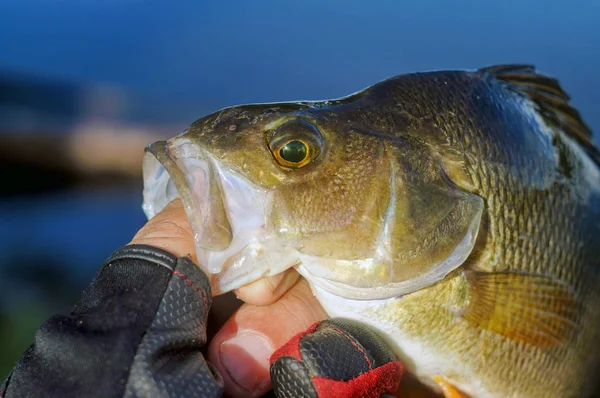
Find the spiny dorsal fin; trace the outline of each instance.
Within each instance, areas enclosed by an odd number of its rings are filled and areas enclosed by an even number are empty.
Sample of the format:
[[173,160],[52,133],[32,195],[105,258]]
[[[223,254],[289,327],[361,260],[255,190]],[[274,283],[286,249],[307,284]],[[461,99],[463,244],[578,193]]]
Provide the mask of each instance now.
[[584,122],[579,113],[569,102],[570,97],[562,88],[556,79],[539,74],[532,65],[508,64],[510,65],[498,65],[482,68],[477,72],[489,75],[496,79],[509,83],[514,90],[530,98],[538,107],[538,111],[551,123],[555,124],[581,145],[596,162],[600,164],[600,153],[593,143],[591,130]]

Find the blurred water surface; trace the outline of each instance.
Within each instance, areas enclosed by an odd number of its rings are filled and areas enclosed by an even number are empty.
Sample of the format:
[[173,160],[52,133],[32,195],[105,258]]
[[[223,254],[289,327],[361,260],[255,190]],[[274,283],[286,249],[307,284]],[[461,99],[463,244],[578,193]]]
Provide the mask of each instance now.
[[362,2],[345,0],[176,2],[159,0],[5,0],[0,3],[0,145],[4,149],[0,161],[0,378],[4,377],[33,337],[41,322],[56,311],[66,311],[110,252],[128,241],[143,223],[139,158],[146,141],[176,134],[198,117],[224,106],[250,102],[329,98],[345,95],[396,74],[434,69],[475,68],[496,63],[529,63],[558,78],[593,131],[600,132],[600,0],[534,2],[510,0],[500,2],[423,0]]

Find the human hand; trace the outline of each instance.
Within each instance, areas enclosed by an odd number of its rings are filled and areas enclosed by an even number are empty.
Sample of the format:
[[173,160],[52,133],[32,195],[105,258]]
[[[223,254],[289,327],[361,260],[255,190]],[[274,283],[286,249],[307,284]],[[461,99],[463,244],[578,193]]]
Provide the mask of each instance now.
[[[209,362],[218,369],[225,382],[225,394],[234,397],[256,397],[264,394],[271,389],[271,383],[269,369],[270,365],[269,360],[275,351],[286,344],[291,338],[304,331],[310,326],[327,318],[326,314],[312,293],[308,284],[295,270],[291,269],[280,274],[264,278],[239,289],[235,293],[244,303],[223,325],[209,343],[207,353]],[[153,246],[169,252],[178,257],[190,256],[197,265],[193,236],[184,208],[180,200],[176,200],[171,203],[159,214],[147,223],[136,235],[131,243]],[[424,398],[438,396],[424,389],[409,376],[403,382],[398,395],[405,398]]]
[[[233,397],[253,397],[260,396],[270,390],[269,359],[275,350],[284,344],[296,334],[303,331],[313,324],[326,318],[326,314],[312,294],[306,281],[293,270],[289,270],[275,276],[263,278],[236,291],[236,295],[245,302],[225,323],[209,343],[207,359],[218,369],[224,380],[226,393]],[[176,200],[171,203],[159,214],[148,222],[134,237],[131,244],[142,244],[156,247],[165,250],[178,257],[190,256],[196,262],[193,236],[181,200]]]
[[[37,332],[35,340],[0,387],[1,397],[37,396],[41,393],[49,397],[110,396],[168,396],[221,397],[224,391],[228,396],[257,397],[268,391],[272,382],[275,393],[281,398],[341,398],[360,397],[377,398],[396,392],[402,371],[402,366],[381,338],[360,323],[341,319],[323,320],[326,315],[304,280],[292,271],[257,281],[236,293],[248,302],[227,320],[207,345],[207,322],[213,325],[222,323],[208,318],[213,299],[208,278],[193,260],[194,244],[185,213],[180,202],[175,201],[145,225],[128,245],[113,252],[69,314],[57,314],[48,319]],[[210,363],[205,361],[205,350]],[[403,394],[403,398],[415,396]]]

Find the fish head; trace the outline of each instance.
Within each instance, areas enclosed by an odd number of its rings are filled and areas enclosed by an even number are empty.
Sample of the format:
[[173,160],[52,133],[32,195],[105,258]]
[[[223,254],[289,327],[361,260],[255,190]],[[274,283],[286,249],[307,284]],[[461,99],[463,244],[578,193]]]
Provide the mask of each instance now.
[[213,292],[219,293],[238,288],[261,277],[276,274],[293,266],[314,284],[343,297],[368,299],[398,296],[434,283],[462,263],[472,248],[481,210],[479,198],[461,191],[449,182],[426,146],[410,137],[389,137],[348,115],[343,106],[335,107],[312,103],[289,103],[239,106],[222,110],[197,121],[181,135],[149,145],[144,161],[144,211],[150,219],[177,196],[182,198],[194,235],[198,263],[210,275]]

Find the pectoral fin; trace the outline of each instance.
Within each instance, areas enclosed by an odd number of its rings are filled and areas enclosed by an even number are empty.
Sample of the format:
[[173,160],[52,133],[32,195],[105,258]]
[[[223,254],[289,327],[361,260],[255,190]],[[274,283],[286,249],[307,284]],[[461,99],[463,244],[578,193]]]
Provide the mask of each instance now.
[[463,317],[483,328],[496,332],[518,342],[524,342],[538,347],[547,348],[568,340],[577,332],[577,321],[582,305],[569,285],[549,277],[531,274],[474,272],[467,276],[470,289],[470,301]]
[[445,398],[468,398],[467,396],[459,391],[450,383],[443,377],[439,376],[434,376],[433,379],[441,388]]

